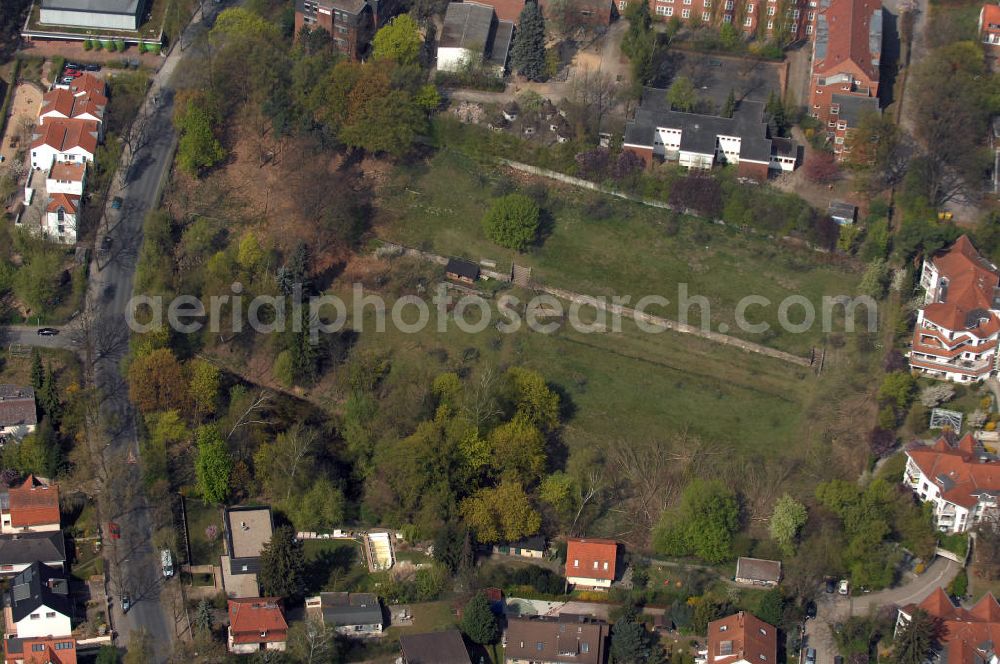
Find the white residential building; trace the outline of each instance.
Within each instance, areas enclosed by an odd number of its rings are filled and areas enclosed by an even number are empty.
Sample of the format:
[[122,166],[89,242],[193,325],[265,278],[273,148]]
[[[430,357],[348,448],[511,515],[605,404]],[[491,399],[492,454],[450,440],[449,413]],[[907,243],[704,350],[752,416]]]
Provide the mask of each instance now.
[[919,311],[909,354],[910,367],[927,375],[957,382],[974,382],[983,380],[996,372],[998,340],[1000,336],[1000,280],[996,266],[981,257],[967,236],[962,235],[947,251],[924,260],[919,284],[925,291],[925,304]]
[[1000,494],[1000,460],[985,450],[971,434],[967,434],[954,448],[944,436],[933,446],[908,450],[904,481],[923,501],[933,503],[935,524],[943,533],[961,533],[985,518],[998,518],[998,501]]
[[75,244],[77,237],[77,225],[81,200],[79,196],[56,193],[49,196],[46,206],[44,219],[41,232],[50,238],[64,244]]
[[459,72],[469,66],[491,68],[499,77],[504,75],[515,24],[510,21],[498,20],[492,6],[474,2],[451,2],[447,8],[443,27],[437,50],[437,70],[445,72]]
[[83,196],[86,180],[86,167],[83,163],[61,162],[55,162],[46,176],[45,185],[47,194],[64,194],[78,196]]
[[18,638],[23,638],[70,635],[72,631],[71,619],[72,611],[68,581],[59,572],[38,562],[34,562],[12,579],[8,599],[6,630],[8,634],[16,634]]
[[54,119],[36,127],[31,146],[30,161],[32,168],[48,170],[56,162],[86,163],[92,161],[97,148],[99,133],[99,124],[92,121],[69,119]]

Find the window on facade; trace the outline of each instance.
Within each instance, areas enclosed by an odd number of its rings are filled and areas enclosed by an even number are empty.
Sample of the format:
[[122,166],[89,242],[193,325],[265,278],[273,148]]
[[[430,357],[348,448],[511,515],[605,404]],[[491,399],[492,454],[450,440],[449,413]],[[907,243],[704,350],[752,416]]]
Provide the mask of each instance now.
[[806,34],[812,34],[813,32],[813,27],[811,24],[806,26]]
[[63,207],[59,207],[57,211],[57,220],[61,222],[64,221],[65,216],[65,212]]
[[686,19],[690,18],[690,9],[683,9],[682,12],[682,17]]
[[767,28],[768,30],[772,30],[773,28],[773,21],[771,20],[770,19],[767,23]]
[[767,15],[770,16],[775,16],[776,12],[776,7],[774,6],[768,6],[767,11]]
[[734,4],[733,0],[727,0],[725,5],[725,9],[727,10],[731,10],[734,8]]
[[31,614],[30,616],[30,620],[37,620],[41,618],[40,614]]
[[673,16],[673,8],[671,7],[667,7],[666,10],[666,16]]
[[620,10],[622,10],[626,9],[627,4],[627,0],[621,0],[618,5]]
[[579,561],[578,559],[574,559],[573,564],[574,567],[579,567]]
[[668,7],[658,5],[656,8],[656,14],[661,15],[668,15],[667,13]]
[[842,137],[836,137],[835,139],[835,143],[838,145],[843,145],[844,143],[844,138]]
[[536,650],[540,652],[544,650],[544,642],[536,642]]
[[731,23],[732,21],[732,16],[730,15],[725,15],[723,18],[723,22],[726,23]]
[[745,18],[744,25],[746,27],[751,27],[753,23],[752,17],[748,16]]
[[754,9],[754,5],[752,4],[747,4],[746,6],[746,10],[748,14],[752,14]]
[[43,643],[34,643],[36,644],[32,644],[32,651],[35,652],[44,652],[45,650],[45,644]]
[[46,614],[46,618],[55,618],[56,614],[55,612],[47,612]]
[[831,106],[831,107],[830,111],[831,115],[835,115],[839,114],[839,106]]
[[815,18],[815,12],[813,11],[809,11],[807,15],[807,19],[812,22]]
[[711,16],[710,12],[703,12],[702,16],[702,20],[705,22],[709,22],[711,20]]

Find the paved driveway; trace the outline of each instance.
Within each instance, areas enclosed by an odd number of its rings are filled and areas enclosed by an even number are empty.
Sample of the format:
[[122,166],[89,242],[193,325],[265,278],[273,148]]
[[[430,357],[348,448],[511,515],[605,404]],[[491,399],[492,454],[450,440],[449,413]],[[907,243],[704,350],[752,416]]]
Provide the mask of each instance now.
[[883,591],[851,597],[822,593],[817,599],[817,618],[806,622],[806,640],[803,646],[802,660],[804,661],[805,648],[811,647],[817,650],[817,664],[831,664],[837,653],[830,627],[852,616],[865,616],[883,606],[901,606],[922,601],[937,588],[946,588],[961,568],[959,564],[938,556],[928,569],[920,576],[912,578],[901,586]]

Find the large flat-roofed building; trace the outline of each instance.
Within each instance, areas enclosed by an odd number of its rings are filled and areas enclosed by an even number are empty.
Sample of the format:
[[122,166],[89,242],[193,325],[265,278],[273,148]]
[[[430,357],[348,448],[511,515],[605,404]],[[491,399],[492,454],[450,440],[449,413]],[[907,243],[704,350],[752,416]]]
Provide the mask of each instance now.
[[257,597],[259,592],[256,575],[260,567],[260,556],[264,546],[270,541],[273,531],[272,515],[269,507],[234,507],[226,510],[224,518],[226,553],[221,559],[223,575],[223,582],[227,595],[232,598]]
[[146,1],[142,0],[41,0],[40,6],[39,23],[45,25],[124,31],[137,31],[140,24]]
[[452,2],[447,7],[444,24],[437,50],[437,67],[439,71],[457,72],[468,66],[482,66],[495,72],[498,77],[504,74],[515,25],[510,21],[498,19],[493,7],[475,2]]

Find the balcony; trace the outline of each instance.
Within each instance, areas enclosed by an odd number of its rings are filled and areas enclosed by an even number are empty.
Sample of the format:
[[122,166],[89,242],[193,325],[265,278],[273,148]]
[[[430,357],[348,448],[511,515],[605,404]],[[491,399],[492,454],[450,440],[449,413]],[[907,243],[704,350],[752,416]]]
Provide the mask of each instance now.
[[993,359],[991,358],[980,360],[968,360],[958,359],[948,362],[944,362],[918,357],[911,353],[910,359],[911,365],[919,368],[956,373],[974,376],[982,376],[989,373],[993,367]]

